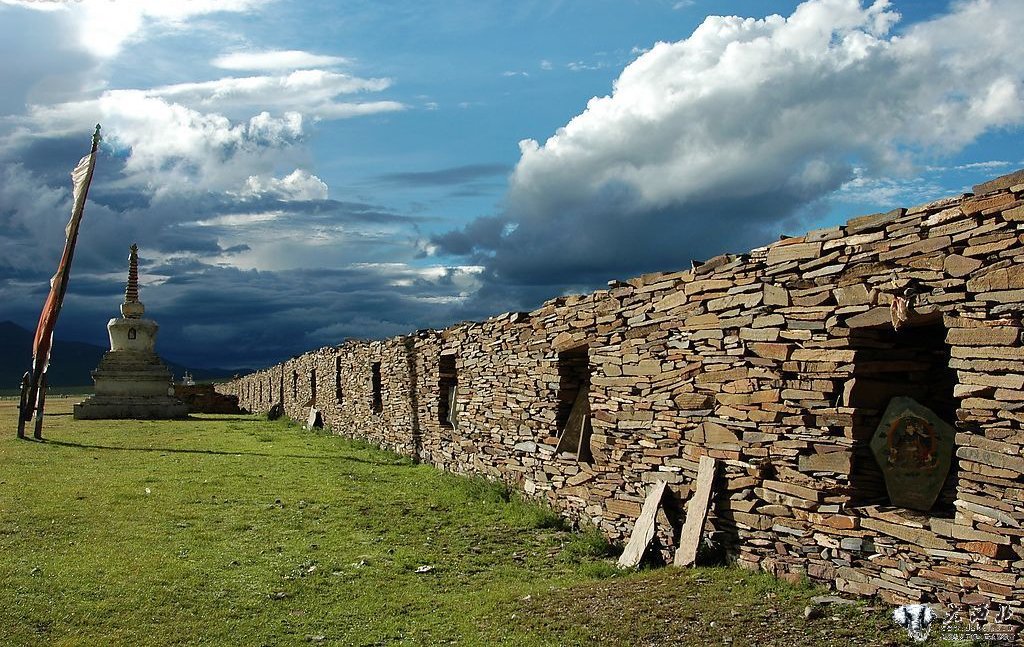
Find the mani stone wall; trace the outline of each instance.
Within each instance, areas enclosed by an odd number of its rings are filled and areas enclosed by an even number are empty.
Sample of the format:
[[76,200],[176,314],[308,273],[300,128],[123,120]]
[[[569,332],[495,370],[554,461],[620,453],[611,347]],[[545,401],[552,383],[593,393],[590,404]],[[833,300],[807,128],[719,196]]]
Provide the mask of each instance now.
[[[650,484],[665,479],[670,494],[659,516],[659,548],[666,554],[678,537],[680,507],[688,500],[702,454],[720,461],[706,531],[739,564],[795,580],[805,576],[855,594],[878,594],[890,602],[1003,603],[1022,615],[1024,553],[1024,348],[1020,343],[1024,295],[1024,175],[1023,171],[975,187],[974,193],[851,220],[844,226],[818,230],[739,255],[720,255],[688,271],[643,275],[587,295],[555,298],[536,310],[378,341],[353,341],[311,352],[221,386],[250,411],[264,411],[281,401],[289,417],[304,421],[314,404],[334,432],[368,440],[447,470],[501,479],[620,540],[628,537]],[[934,507],[924,513],[892,505],[868,444],[890,399],[911,396],[956,428],[952,467]],[[567,414],[582,389],[590,412],[583,440],[556,451]],[[447,424],[448,397],[455,381],[456,425]]]

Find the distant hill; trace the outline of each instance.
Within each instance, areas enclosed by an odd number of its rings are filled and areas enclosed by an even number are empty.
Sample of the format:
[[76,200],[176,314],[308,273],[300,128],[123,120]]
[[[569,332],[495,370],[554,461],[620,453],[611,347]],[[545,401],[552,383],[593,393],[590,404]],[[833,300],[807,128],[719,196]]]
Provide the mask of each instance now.
[[[92,386],[91,371],[96,368],[102,356],[109,348],[87,343],[55,339],[48,371],[48,383],[53,386]],[[0,389],[15,389],[19,387],[22,374],[31,367],[31,350],[34,333],[10,321],[2,321],[0,325]],[[238,370],[189,368],[163,359],[178,380],[188,369],[197,381],[228,377],[236,373],[245,373],[245,369]]]

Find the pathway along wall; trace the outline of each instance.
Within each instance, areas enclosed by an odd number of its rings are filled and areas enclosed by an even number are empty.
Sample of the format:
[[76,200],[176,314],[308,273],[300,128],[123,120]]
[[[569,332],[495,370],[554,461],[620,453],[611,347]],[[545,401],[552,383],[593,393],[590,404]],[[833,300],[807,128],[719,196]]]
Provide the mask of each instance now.
[[[503,480],[551,504],[573,519],[590,521],[615,540],[628,537],[650,482],[667,479],[671,496],[660,517],[660,549],[670,550],[701,454],[720,461],[707,530],[738,564],[794,580],[807,576],[846,592],[879,595],[892,602],[932,600],[963,604],[1003,603],[1023,617],[1024,513],[1024,348],[1021,344],[1021,313],[1024,308],[1024,175],[1023,171],[977,186],[973,194],[865,217],[735,256],[718,256],[689,271],[645,275],[588,295],[557,298],[539,309],[378,341],[353,341],[311,352],[221,386],[251,411],[265,411],[278,401],[295,420],[305,420],[312,402],[322,411],[326,424],[340,434],[368,440],[452,472],[482,474]],[[953,466],[937,503],[927,514],[892,506],[868,443],[890,398],[911,396],[956,427]],[[581,443],[557,454],[558,434],[580,389],[586,389],[590,418]],[[899,296],[910,302],[906,325],[894,331],[891,304]],[[446,422],[453,387],[458,428]]]

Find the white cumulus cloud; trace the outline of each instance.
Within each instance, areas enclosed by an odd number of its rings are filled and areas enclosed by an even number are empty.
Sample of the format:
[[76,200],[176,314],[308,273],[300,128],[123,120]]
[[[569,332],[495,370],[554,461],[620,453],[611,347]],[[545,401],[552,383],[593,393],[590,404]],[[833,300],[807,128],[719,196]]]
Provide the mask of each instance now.
[[282,160],[278,156],[305,141],[308,120],[332,120],[405,110],[405,104],[392,101],[346,101],[338,99],[346,94],[378,91],[390,86],[388,79],[363,79],[344,74],[319,70],[299,70],[288,74],[234,78],[174,84],[147,89],[103,90],[97,97],[54,104],[30,105],[26,115],[15,119],[16,126],[7,143],[35,136],[72,136],[80,134],[83,124],[102,123],[106,141],[128,151],[124,169],[127,183],[151,187],[156,191],[179,190],[183,187],[230,191],[251,177],[269,176]]
[[247,178],[242,195],[263,196],[269,196],[287,200],[326,200],[328,196],[328,186],[323,180],[303,169],[296,169],[287,175],[281,178],[269,176],[251,176]]
[[274,71],[329,67],[347,64],[349,60],[343,57],[327,55],[321,55],[299,50],[267,50],[265,51],[252,51],[236,52],[220,56],[213,60],[212,64],[216,67],[231,70],[265,70]]
[[343,73],[313,69],[295,71],[281,75],[265,75],[245,77],[230,77],[207,81],[181,83],[157,87],[145,91],[148,96],[162,97],[192,108],[203,110],[214,110],[228,114],[250,112],[254,109],[295,111],[326,119],[334,119],[403,109],[403,105],[397,102],[338,102],[337,96],[364,92],[379,92],[390,87],[392,80],[384,78],[360,78]]
[[[33,106],[24,121],[28,129],[51,137],[80,135],[84,124],[102,122],[105,141],[126,153],[122,182],[128,185],[148,187],[156,193],[186,189],[221,190],[240,185],[249,175],[271,172],[282,151],[303,141],[304,125],[302,114],[290,112],[277,116],[262,112],[247,119],[232,120],[220,114],[200,112],[141,91],[118,90],[104,93],[100,98],[47,106]],[[16,142],[25,133],[19,132],[11,140]]]
[[584,111],[542,144],[525,139],[512,181],[511,198],[521,213],[550,214],[565,206],[603,200],[609,193],[629,195],[628,208],[639,211],[705,199],[721,192],[753,196],[785,189],[810,200],[830,193],[851,178],[854,158],[868,175],[910,168],[918,150],[955,151],[992,129],[1024,122],[1024,38],[1024,3],[1013,0],[978,0],[956,4],[950,14],[910,27],[902,36],[891,33],[899,17],[886,0],[865,5],[857,0],[811,0],[800,5],[789,17],[774,15],[762,19],[710,16],[686,40],[658,44],[627,67],[615,83],[612,95],[591,99]]
[[265,4],[270,0],[133,0],[129,2],[115,2],[111,0],[0,0],[0,4],[15,6],[38,11],[59,12],[66,14],[68,22],[74,26],[78,35],[78,45],[91,54],[100,58],[109,58],[118,55],[126,43],[143,39],[154,29],[182,29],[193,17],[222,12],[237,13],[251,11]]

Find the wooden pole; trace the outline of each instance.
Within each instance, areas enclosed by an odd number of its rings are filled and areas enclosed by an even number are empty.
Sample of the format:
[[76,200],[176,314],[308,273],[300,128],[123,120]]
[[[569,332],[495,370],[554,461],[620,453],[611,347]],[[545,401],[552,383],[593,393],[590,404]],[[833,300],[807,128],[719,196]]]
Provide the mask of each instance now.
[[28,416],[27,417],[28,404],[27,399],[29,388],[30,373],[25,371],[21,383],[21,388],[20,403],[18,413],[18,421],[17,436],[20,440],[25,438],[25,427]]
[[37,400],[37,406],[34,430],[34,438],[38,440],[42,440],[42,426],[44,411],[44,407],[47,389],[47,377],[45,371],[41,377],[39,390]]

